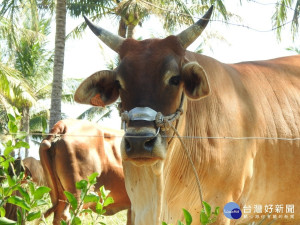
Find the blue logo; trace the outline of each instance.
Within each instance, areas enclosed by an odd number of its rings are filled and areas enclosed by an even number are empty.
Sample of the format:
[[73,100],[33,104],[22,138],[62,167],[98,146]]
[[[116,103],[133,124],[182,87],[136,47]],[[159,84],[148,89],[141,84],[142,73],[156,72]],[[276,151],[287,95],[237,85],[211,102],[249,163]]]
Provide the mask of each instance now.
[[231,202],[227,203],[224,207],[223,212],[226,217],[230,219],[239,219],[242,215],[241,209],[240,209],[239,205],[234,202]]

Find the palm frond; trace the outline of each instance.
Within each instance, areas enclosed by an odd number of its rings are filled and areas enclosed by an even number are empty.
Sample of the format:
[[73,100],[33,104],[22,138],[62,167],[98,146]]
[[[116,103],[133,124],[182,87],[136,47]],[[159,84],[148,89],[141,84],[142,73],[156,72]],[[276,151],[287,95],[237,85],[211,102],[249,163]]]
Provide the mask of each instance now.
[[51,98],[52,83],[49,83],[41,87],[37,90],[35,90],[35,95],[37,99],[44,99]]
[[62,97],[62,101],[66,103],[74,103],[74,94],[76,90],[82,81],[82,79],[68,78],[63,80],[63,90]]
[[30,131],[33,133],[42,133],[46,131],[47,127],[47,117],[44,116],[46,115],[33,115],[30,120]]
[[300,15],[300,0],[297,0],[296,5],[295,3],[294,13],[292,21],[292,29],[293,37],[295,37],[298,32],[299,23]]
[[87,1],[75,0],[67,0],[67,8],[71,16],[76,17],[78,17],[84,15],[88,16],[96,13],[100,14],[104,16],[107,11],[108,8],[110,8],[114,7],[114,1],[107,1],[91,0]]
[[272,17],[273,23],[273,27],[277,27],[276,28],[277,37],[280,41],[281,37],[281,33],[283,25],[286,22],[287,18],[287,9],[291,7],[292,1],[293,0],[281,0],[277,2],[275,7],[275,11]]
[[77,117],[77,119],[86,119],[92,121],[92,120],[96,120],[97,121],[102,120],[105,118],[109,118],[112,112],[113,108],[115,108],[117,104],[116,103],[111,105],[104,107],[106,108],[98,107],[91,107],[87,110],[82,113],[82,114]]
[[289,47],[287,48],[286,49],[286,50],[299,54],[300,54],[300,48],[296,47]]

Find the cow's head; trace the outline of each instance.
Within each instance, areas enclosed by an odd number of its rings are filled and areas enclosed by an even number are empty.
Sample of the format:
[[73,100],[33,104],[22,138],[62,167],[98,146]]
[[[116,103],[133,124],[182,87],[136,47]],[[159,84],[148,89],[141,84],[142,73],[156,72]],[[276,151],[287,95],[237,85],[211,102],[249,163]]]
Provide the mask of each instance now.
[[206,26],[212,13],[213,7],[211,7],[205,15],[197,22],[176,36],[170,36],[164,39],[150,39],[139,41],[132,39],[124,39],[92,24],[87,18],[86,21],[93,32],[104,42],[119,54],[120,58],[120,64],[114,71],[101,71],[94,74],[89,77],[80,85],[75,94],[75,99],[78,103],[89,104],[103,107],[114,102],[120,97],[121,101],[121,106],[122,118],[126,128],[126,132],[121,145],[122,155],[123,160],[127,160],[139,165],[151,165],[165,158],[169,139],[165,137],[168,131],[159,130],[155,119],[161,119],[159,115],[168,116],[173,115],[180,107],[182,103],[182,96],[185,95],[190,99],[197,100],[208,95],[210,91],[209,85],[206,74],[202,67],[197,62],[188,62],[185,58],[185,49],[199,36]]

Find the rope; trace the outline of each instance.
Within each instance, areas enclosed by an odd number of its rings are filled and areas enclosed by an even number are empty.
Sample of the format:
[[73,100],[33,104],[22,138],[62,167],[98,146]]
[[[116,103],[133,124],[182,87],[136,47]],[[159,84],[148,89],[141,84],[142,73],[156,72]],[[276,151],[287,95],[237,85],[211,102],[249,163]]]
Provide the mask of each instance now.
[[179,139],[179,141],[180,141],[183,148],[188,158],[188,160],[189,160],[193,170],[193,172],[195,176],[198,188],[200,198],[201,202],[202,209],[204,209],[203,200],[203,198],[201,186],[199,177],[193,162],[191,156],[186,147],[186,146],[180,136],[176,128],[168,121],[167,122],[169,123],[169,127],[171,127]]
[[161,112],[157,112],[156,118],[155,121],[156,126],[162,130],[163,131],[169,130],[171,127],[174,132],[178,138],[183,148],[192,168],[195,176],[201,202],[202,209],[204,209],[203,198],[201,186],[199,177],[197,172],[190,154],[187,148],[177,130],[173,125],[172,123],[177,120],[176,126],[177,128],[179,118],[183,113],[183,106],[184,96],[182,93],[181,102],[179,108],[177,109],[175,113],[168,116],[163,116]]

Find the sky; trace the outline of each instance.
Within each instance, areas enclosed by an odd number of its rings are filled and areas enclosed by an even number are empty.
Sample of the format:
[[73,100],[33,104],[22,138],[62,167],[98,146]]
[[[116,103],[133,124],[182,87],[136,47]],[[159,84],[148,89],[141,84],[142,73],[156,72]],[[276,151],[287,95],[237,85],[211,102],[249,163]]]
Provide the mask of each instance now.
[[[224,23],[220,21],[211,21],[203,33],[188,49],[193,50],[205,39],[204,54],[214,58],[225,63],[234,63],[243,61],[262,60],[296,54],[285,49],[288,47],[295,46],[300,47],[300,41],[293,43],[289,25],[284,29],[281,42],[277,40],[275,31],[271,31],[272,28],[271,17],[275,9],[275,4],[276,0],[243,1],[242,7],[237,1],[226,0],[225,3],[228,11],[238,15],[242,21],[231,21],[234,25]],[[102,43],[88,28],[80,39],[66,41],[64,73],[65,78],[85,78],[97,71],[106,69],[105,62],[113,58],[117,55]],[[144,39],[152,37],[164,37],[168,34],[163,30],[162,25],[158,19],[152,17],[148,21],[144,22],[143,27],[136,27],[136,37]],[[89,107],[75,103],[74,105],[63,105],[62,110],[70,118],[75,118]],[[120,120],[117,112],[114,112],[111,118],[100,122],[103,126],[115,128],[120,128]],[[116,34],[118,29],[118,21],[114,21],[107,19],[103,19],[98,25]],[[67,22],[67,34],[76,26],[84,21],[83,18],[73,19],[68,17]],[[100,43],[105,51],[104,56],[99,47]],[[54,32],[50,41],[54,44]],[[290,10],[288,21],[293,16]],[[176,34],[183,30],[186,27],[181,27]],[[260,5],[258,2],[264,2]],[[214,37],[222,37],[221,39]]]

